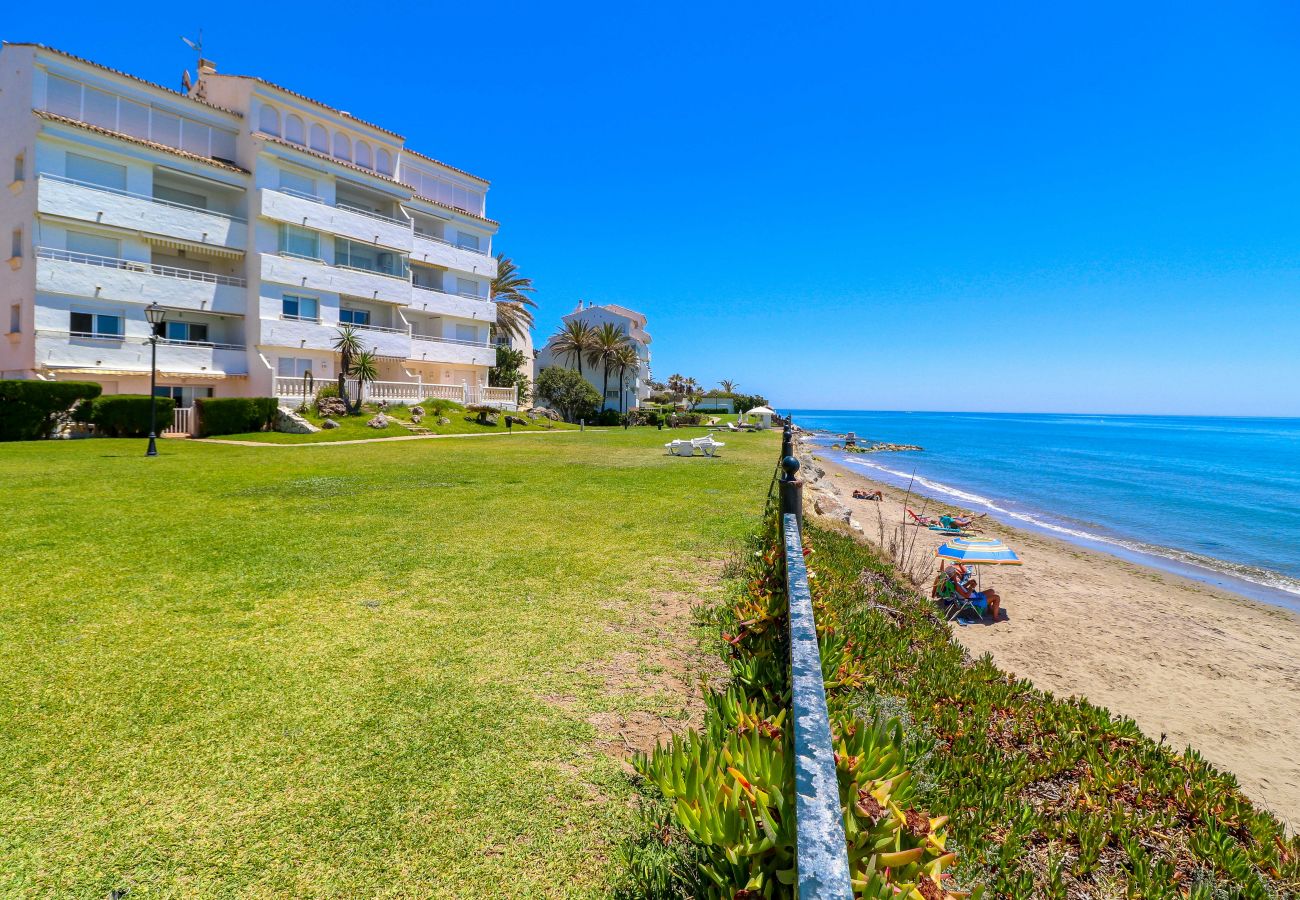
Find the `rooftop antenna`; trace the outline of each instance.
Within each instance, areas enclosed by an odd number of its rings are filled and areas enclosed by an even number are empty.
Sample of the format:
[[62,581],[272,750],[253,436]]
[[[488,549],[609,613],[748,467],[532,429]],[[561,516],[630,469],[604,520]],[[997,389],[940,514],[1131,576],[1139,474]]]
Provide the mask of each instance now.
[[[202,59],[202,50],[203,32],[200,27],[197,40],[193,40],[182,35],[180,39],[196,53],[196,77],[200,74]],[[182,81],[182,89],[184,93],[189,93],[192,83],[188,68],[183,70]]]

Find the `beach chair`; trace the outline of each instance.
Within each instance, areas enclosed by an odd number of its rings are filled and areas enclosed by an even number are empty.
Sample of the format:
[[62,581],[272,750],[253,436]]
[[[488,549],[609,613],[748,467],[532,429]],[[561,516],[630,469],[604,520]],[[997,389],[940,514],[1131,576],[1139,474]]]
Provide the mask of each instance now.
[[922,526],[934,526],[938,521],[928,516],[919,516],[910,509],[905,507],[907,513],[912,519],[915,525]]
[[719,449],[725,446],[725,443],[717,441],[712,435],[707,435],[703,437],[694,439],[690,441],[694,449],[700,449],[706,457],[714,457]]
[[684,440],[678,439],[669,442],[664,445],[669,455],[684,456],[693,456],[695,447],[690,440]]

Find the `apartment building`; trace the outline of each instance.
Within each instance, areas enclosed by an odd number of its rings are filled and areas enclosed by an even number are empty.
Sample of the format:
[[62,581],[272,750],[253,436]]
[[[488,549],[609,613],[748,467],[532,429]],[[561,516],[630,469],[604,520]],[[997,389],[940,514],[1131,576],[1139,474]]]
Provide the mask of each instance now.
[[[614,384],[618,379],[612,375],[607,386],[602,369],[583,365],[583,375],[599,392],[604,391],[604,404],[602,408],[619,410],[634,409],[649,396],[651,375],[651,337],[646,330],[647,319],[644,314],[616,304],[597,304],[580,302],[574,311],[562,317],[564,324],[580,320],[595,330],[610,323],[627,335],[629,344],[635,349],[641,361],[636,373],[628,373],[622,384]],[[550,366],[575,368],[574,361],[555,352],[553,336],[537,355],[537,371]]]
[[144,309],[156,301],[166,312],[157,334],[158,384],[184,408],[203,396],[277,396],[291,403],[337,375],[339,326],[351,324],[379,360],[380,380],[367,389],[373,399],[412,401],[434,396],[513,407],[513,389],[487,388],[487,373],[495,358],[490,331],[496,315],[489,288],[497,266],[490,247],[499,224],[486,217],[487,181],[406,147],[401,135],[254,76],[220,74],[205,60],[190,91],[181,93],[40,45],[7,43],[0,47],[0,162],[13,176],[0,196],[0,233],[9,252],[0,274],[0,304],[9,327],[0,346],[0,377],[98,381],[107,393],[148,393],[152,329]]

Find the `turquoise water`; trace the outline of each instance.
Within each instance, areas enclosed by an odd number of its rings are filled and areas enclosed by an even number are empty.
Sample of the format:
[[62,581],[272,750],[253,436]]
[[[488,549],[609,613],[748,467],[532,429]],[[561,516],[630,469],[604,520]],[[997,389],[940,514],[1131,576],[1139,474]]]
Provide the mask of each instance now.
[[859,439],[921,445],[924,452],[834,455],[879,480],[906,487],[911,480],[920,493],[1129,558],[1156,565],[1260,599],[1300,609],[1300,419],[1012,414],[865,412],[803,410],[792,413],[799,427],[841,434],[853,430]]

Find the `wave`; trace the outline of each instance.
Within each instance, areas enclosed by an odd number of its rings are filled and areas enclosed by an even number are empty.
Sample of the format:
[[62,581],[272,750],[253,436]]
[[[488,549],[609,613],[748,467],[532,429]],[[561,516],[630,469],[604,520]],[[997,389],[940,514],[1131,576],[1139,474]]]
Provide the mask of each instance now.
[[1063,524],[1032,513],[1008,508],[989,498],[915,474],[896,470],[884,465],[845,454],[837,457],[846,464],[879,472],[901,482],[900,486],[919,486],[926,491],[960,500],[965,505],[1025,523],[1037,529],[1088,542],[1122,548],[1132,553],[1159,558],[1220,575],[1225,575],[1256,585],[1300,597],[1300,580],[1268,569],[1227,561],[1185,550],[1110,536]]

